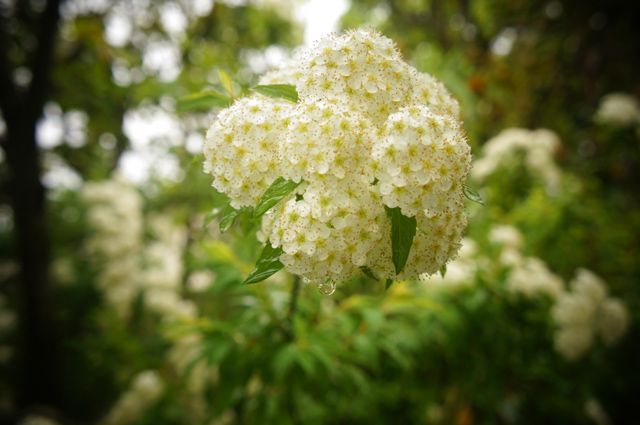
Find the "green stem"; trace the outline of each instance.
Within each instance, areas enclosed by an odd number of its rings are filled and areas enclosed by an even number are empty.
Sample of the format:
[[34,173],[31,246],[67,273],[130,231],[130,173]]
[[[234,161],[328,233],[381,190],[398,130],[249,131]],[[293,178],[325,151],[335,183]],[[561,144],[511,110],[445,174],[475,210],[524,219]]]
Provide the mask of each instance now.
[[289,307],[286,319],[286,325],[288,329],[288,335],[290,340],[295,340],[295,334],[293,324],[293,320],[297,312],[298,300],[301,285],[301,281],[300,276],[294,275],[293,280],[291,291],[291,296],[290,298]]

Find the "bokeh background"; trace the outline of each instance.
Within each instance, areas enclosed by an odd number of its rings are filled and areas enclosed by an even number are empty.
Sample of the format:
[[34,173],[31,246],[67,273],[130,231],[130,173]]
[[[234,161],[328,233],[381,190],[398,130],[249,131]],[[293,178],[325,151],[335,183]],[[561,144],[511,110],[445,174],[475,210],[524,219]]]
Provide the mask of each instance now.
[[[1,0],[0,5],[0,185],[0,422],[10,424],[323,424],[327,423],[506,424],[637,424],[640,383],[640,194],[637,187],[640,170],[640,43],[638,2],[593,0],[299,0]],[[216,213],[224,203],[201,170],[203,136],[220,108],[248,91],[259,75],[284,63],[298,46],[308,44],[327,32],[364,26],[377,29],[395,41],[407,61],[442,80],[460,102],[475,160],[468,182],[482,194],[485,206],[468,202],[469,228],[460,255],[443,275],[412,282],[398,282],[385,291],[384,284],[367,277],[343,283],[329,296],[281,271],[258,285],[241,285],[259,253],[254,222],[240,218],[222,235]]]

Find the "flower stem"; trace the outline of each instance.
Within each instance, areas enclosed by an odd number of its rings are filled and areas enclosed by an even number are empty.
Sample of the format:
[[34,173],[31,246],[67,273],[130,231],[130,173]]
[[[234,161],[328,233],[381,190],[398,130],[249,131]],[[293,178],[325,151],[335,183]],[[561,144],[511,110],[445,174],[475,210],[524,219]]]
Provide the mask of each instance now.
[[289,307],[286,319],[286,324],[289,331],[289,340],[295,340],[295,335],[293,323],[293,320],[297,311],[299,291],[300,292],[301,281],[300,276],[294,275],[293,280],[291,291],[291,295],[289,303]]

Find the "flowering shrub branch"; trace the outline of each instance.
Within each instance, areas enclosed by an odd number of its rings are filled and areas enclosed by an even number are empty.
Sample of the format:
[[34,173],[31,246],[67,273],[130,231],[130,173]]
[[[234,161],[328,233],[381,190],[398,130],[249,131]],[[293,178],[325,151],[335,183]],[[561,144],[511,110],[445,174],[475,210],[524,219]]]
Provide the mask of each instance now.
[[[253,216],[262,219],[258,237],[266,245],[254,271],[245,282],[254,284],[283,268],[319,285],[346,280],[366,272],[383,280],[414,278],[423,273],[434,274],[456,254],[466,222],[463,199],[469,196],[463,185],[472,160],[456,103],[440,82],[405,63],[391,40],[371,31],[359,30],[319,40],[312,48],[298,54],[289,66],[265,75],[253,90],[256,94],[236,100],[229,108],[222,110],[208,132],[204,150],[204,170],[213,176],[213,187],[228,196],[232,209],[253,209]],[[238,213],[228,212],[223,227],[227,228]]]

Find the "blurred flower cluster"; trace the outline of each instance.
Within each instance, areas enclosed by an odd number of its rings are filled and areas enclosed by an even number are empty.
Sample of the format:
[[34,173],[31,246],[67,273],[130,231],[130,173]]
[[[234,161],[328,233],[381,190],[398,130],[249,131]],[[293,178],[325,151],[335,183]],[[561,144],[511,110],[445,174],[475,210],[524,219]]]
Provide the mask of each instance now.
[[541,180],[550,193],[555,193],[559,188],[561,173],[554,161],[554,155],[560,146],[560,140],[554,132],[546,129],[530,130],[518,128],[510,128],[502,131],[496,136],[487,141],[482,147],[482,157],[475,162],[470,175],[479,182],[483,182],[502,167],[511,167],[516,168],[523,167],[536,178]]
[[575,277],[566,288],[562,278],[553,273],[543,259],[523,255],[521,251],[523,244],[523,236],[514,226],[498,225],[491,228],[488,237],[491,244],[498,248],[494,258],[480,252],[474,240],[465,238],[459,256],[449,264],[446,275],[422,276],[421,280],[432,290],[441,291],[456,291],[470,287],[479,280],[499,281],[499,276],[504,273],[505,277],[504,283],[506,291],[514,295],[521,295],[527,298],[548,297],[553,303],[551,315],[556,325],[554,344],[557,351],[568,360],[575,360],[582,356],[593,346],[596,336],[600,338],[606,346],[613,346],[626,332],[629,325],[629,315],[624,304],[615,298],[608,296],[605,282],[591,271],[584,269],[577,269]]
[[144,301],[148,308],[169,319],[193,317],[195,313],[195,306],[180,296],[183,283],[183,252],[186,235],[185,230],[174,224],[171,218],[160,215],[150,217],[146,226],[153,238],[147,243],[143,234],[145,230],[143,208],[143,199],[136,188],[120,177],[111,180],[87,183],[82,189],[82,198],[87,206],[87,226],[92,231],[85,245],[88,255],[99,271],[98,278],[98,285],[108,301],[123,319],[129,316],[134,300],[140,293],[144,293]]
[[595,120],[600,123],[623,127],[628,126],[636,125],[640,124],[640,105],[637,100],[633,96],[623,93],[610,93],[602,98],[600,102],[599,107],[595,115]]
[[164,390],[164,385],[161,379],[155,371],[148,370],[138,373],[132,380],[130,388],[123,394],[102,421],[101,424],[106,425],[124,425],[137,423],[142,417],[144,413],[162,394]]
[[138,291],[140,269],[139,254],[142,247],[143,215],[143,200],[136,188],[119,179],[113,179],[108,181],[87,183],[82,190],[81,197],[87,205],[87,225],[91,231],[86,244],[86,249],[99,271],[98,285],[104,293],[109,303],[117,310],[121,317],[127,317],[133,300]]
[[183,282],[183,252],[187,235],[185,229],[174,224],[170,218],[165,216],[157,216],[149,218],[149,227],[155,238],[147,244],[143,252],[144,269],[141,276],[141,284],[144,291],[144,297],[145,303],[149,309],[158,313],[165,318],[174,319],[194,317],[196,313],[196,306],[189,301],[182,299],[181,294]]
[[558,329],[555,335],[555,347],[561,354],[569,359],[576,359],[583,355],[594,343],[596,336],[609,346],[617,342],[625,333],[629,325],[629,315],[623,303],[619,300],[608,295],[605,283],[602,279],[586,269],[578,269],[575,277],[570,283],[571,290],[563,294],[558,300],[552,312],[554,319],[558,325]]

